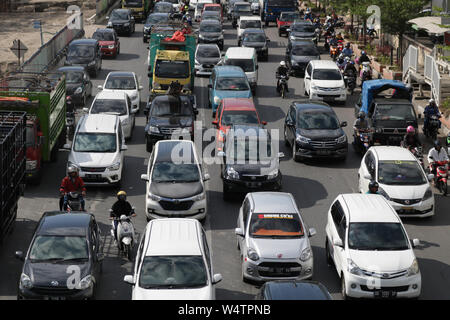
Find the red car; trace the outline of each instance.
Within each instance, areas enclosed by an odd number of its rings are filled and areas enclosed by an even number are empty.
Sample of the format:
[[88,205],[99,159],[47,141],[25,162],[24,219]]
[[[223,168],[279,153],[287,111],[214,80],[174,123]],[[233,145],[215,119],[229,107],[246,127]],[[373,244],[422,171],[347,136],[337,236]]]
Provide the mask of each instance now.
[[102,29],[98,28],[94,33],[92,37],[93,39],[97,39],[101,48],[102,57],[109,56],[116,58],[120,51],[120,42],[115,30],[110,28],[106,29]]
[[226,134],[231,125],[240,124],[245,124],[266,125],[267,121],[261,121],[252,99],[246,98],[224,98],[221,102],[217,110],[215,119],[212,123],[218,129],[216,135],[217,150],[222,150],[222,145]]
[[301,20],[300,15],[298,12],[281,12],[280,16],[277,18],[276,23],[277,21],[278,34],[281,38],[282,34],[284,34],[288,35],[289,33],[287,30],[292,23],[296,20]]
[[205,4],[203,8],[202,13],[206,11],[215,11],[220,12],[221,16],[221,20],[223,21],[223,13],[221,4],[213,4],[207,3],[209,4]]

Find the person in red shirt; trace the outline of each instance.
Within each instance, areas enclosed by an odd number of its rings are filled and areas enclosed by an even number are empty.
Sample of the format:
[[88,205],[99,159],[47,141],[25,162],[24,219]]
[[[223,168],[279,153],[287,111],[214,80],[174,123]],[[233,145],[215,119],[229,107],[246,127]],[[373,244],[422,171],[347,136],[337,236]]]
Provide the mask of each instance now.
[[79,177],[78,172],[78,168],[75,166],[69,166],[67,172],[68,170],[68,176],[64,177],[61,183],[60,190],[61,195],[59,204],[61,212],[64,207],[64,210],[67,210],[67,192],[81,192],[80,200],[82,211],[85,211],[85,202],[83,197],[86,195],[86,189],[83,180]]

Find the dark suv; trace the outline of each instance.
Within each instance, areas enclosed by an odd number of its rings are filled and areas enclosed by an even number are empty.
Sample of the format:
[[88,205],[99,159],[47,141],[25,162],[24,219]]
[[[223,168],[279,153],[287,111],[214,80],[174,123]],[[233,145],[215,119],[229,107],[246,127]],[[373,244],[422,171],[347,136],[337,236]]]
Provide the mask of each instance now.
[[194,129],[194,122],[199,111],[195,107],[195,103],[192,102],[189,96],[183,96],[162,95],[160,96],[156,96],[152,101],[147,104],[147,108],[144,112],[148,117],[148,121],[145,128],[146,144],[146,151],[151,152],[155,143],[160,140],[168,140],[172,138],[172,135],[181,136],[189,136],[193,141]]
[[67,66],[81,66],[85,67],[91,76],[96,77],[98,73],[101,69],[102,63],[102,55],[100,45],[98,40],[94,39],[79,39],[77,40],[73,40],[69,45],[66,57],[64,64]]
[[267,37],[263,29],[250,28],[245,30],[242,35],[242,42],[240,43],[243,47],[247,47],[254,48],[258,56],[258,59],[261,58],[261,60],[268,61],[269,52],[268,49],[268,43],[271,41]]
[[223,181],[223,199],[228,200],[231,192],[251,192],[261,190],[280,190],[282,177],[279,167],[279,158],[285,155],[281,153],[276,153],[278,141],[272,141],[271,137],[267,129],[261,126],[241,125],[233,125],[226,134],[223,151],[219,151],[217,155],[223,159],[221,166],[221,177]]
[[134,18],[130,9],[114,9],[112,12],[110,17],[105,17],[108,19],[107,28],[112,28],[119,34],[128,34],[130,37],[135,31],[135,22]]
[[290,106],[285,120],[284,131],[284,136],[285,144],[292,146],[293,157],[295,161],[299,161],[305,158],[320,158],[320,157],[345,159],[348,152],[348,142],[347,137],[342,128],[348,125],[346,121],[340,123],[334,111],[328,104],[318,101],[313,101],[306,99],[303,101],[294,101]]
[[303,76],[306,68],[308,64],[311,60],[320,60],[320,54],[318,49],[314,42],[310,40],[298,40],[289,43],[286,49],[286,56],[285,60],[288,67],[291,75],[298,76]]
[[45,212],[39,222],[26,255],[21,251],[16,252],[16,257],[24,262],[19,282],[18,299],[72,300],[77,299],[94,299],[98,280],[99,280],[104,256],[100,251],[101,245],[101,237],[100,230],[93,214],[81,212],[66,213],[62,212]]
[[199,32],[198,43],[217,44],[222,51],[224,47],[224,38],[222,24],[215,20],[205,20],[200,23]]

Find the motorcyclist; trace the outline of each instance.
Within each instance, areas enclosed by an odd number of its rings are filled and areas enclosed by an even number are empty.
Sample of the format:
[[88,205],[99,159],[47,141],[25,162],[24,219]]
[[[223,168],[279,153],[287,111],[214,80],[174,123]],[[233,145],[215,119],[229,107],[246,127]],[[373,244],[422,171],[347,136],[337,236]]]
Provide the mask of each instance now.
[[422,145],[421,143],[414,127],[410,125],[410,126],[407,127],[407,132],[404,137],[401,143],[403,147],[404,147],[411,151],[415,148],[417,147],[421,147]]
[[450,161],[449,160],[447,153],[444,148],[443,149],[439,140],[435,140],[437,141],[434,141],[434,146],[431,150],[430,148],[427,159],[431,167],[431,173],[435,175],[436,178],[436,169],[437,165],[436,162],[446,161]]
[[[423,111],[424,117],[424,131],[427,131],[431,116],[436,116],[440,119],[441,115],[438,108],[436,103],[434,99],[430,99],[429,102],[429,103],[425,108],[424,113]],[[437,128],[441,128],[441,123],[439,123],[439,127]]]
[[369,123],[367,119],[366,118],[365,112],[361,111],[360,111],[358,115],[358,117],[355,121],[353,125],[354,133],[354,142],[355,144],[360,141],[359,138],[359,133],[361,130],[365,130],[369,128]]
[[336,62],[337,66],[338,64],[339,69],[343,70],[345,67],[345,62],[346,64],[345,57],[342,53],[341,53],[338,58]]
[[[277,82],[277,92],[280,92],[280,76],[285,76],[287,81],[288,79],[288,73],[289,71],[286,65],[285,61],[281,61],[278,67],[276,72]],[[287,90],[285,91],[289,92],[288,88],[286,87]]]
[[329,41],[329,45],[332,46],[336,46],[338,45],[338,41],[335,34],[333,33],[332,33]]
[[351,44],[349,43],[348,43],[344,46],[346,47],[342,50],[342,54],[345,56],[350,57],[353,55],[353,52],[351,48]]
[[339,43],[339,41],[344,41],[344,39],[341,33],[338,33],[336,37],[336,39]]
[[189,26],[192,26],[192,19],[188,12],[185,12],[182,18],[182,22],[184,22],[189,24]]
[[369,58],[364,50],[361,52],[361,56],[358,59],[357,63],[361,66],[363,62],[371,62],[370,58]]
[[344,75],[349,76],[356,76],[357,72],[354,61],[351,61],[349,58],[349,60],[346,64],[344,70]]
[[313,19],[312,14],[310,9],[309,7],[306,11],[306,12],[304,16],[304,20],[311,20]]
[[373,181],[370,181],[368,191],[367,190],[366,194],[379,194],[378,188],[379,190],[379,184],[375,181],[371,180]]
[[86,188],[83,181],[79,175],[79,171],[78,167],[72,165],[67,168],[68,176],[64,177],[61,183],[60,190],[60,195],[61,193],[59,204],[60,211],[67,210],[67,193],[72,192],[81,192],[81,196],[79,196],[82,211],[85,211],[85,203],[84,198],[86,195]]
[[117,219],[121,217],[122,215],[126,215],[128,217],[132,216],[136,216],[136,215],[131,205],[126,199],[127,195],[125,191],[122,190],[117,193],[117,197],[118,199],[113,205],[111,209],[110,217],[113,221],[114,235],[116,242],[117,240],[117,226],[119,222]]

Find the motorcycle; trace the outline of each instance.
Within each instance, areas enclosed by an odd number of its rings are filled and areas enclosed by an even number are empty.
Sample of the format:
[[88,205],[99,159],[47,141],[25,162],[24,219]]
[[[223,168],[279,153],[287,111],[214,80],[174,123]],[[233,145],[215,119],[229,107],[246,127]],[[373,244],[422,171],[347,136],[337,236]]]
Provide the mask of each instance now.
[[362,68],[360,73],[361,83],[361,88],[365,80],[372,80],[372,70],[370,64],[370,62],[363,62],[362,64]]
[[288,77],[284,75],[279,75],[281,76],[277,76],[277,79],[279,79],[279,92],[280,96],[284,99],[287,91],[288,89],[288,84],[287,82],[289,78]]
[[350,90],[350,94],[353,95],[354,90],[356,87],[356,76],[354,73],[350,73],[352,74],[346,75],[344,76],[344,80],[346,87]]
[[376,38],[377,36],[377,30],[376,32],[375,28],[371,27],[367,27],[366,32],[367,35],[372,39]]
[[343,40],[338,40],[338,51],[339,55],[343,50],[344,48],[344,44]]
[[358,132],[358,138],[360,139],[354,141],[354,145],[357,151],[359,151],[363,156],[367,151],[373,144],[373,130],[371,129],[359,129]]
[[[435,185],[441,193],[445,196],[447,195],[447,189],[448,169],[448,161],[437,161],[433,163],[436,167]],[[430,166],[430,172],[432,168],[432,163]]]
[[[131,216],[121,215],[120,218],[110,218],[113,220],[112,223],[111,234],[114,239],[114,221],[118,221],[117,228],[117,243],[119,251],[130,261],[132,260],[132,251],[135,241],[135,232],[134,227],[131,221]],[[133,217],[134,215],[134,206],[133,208]],[[110,213],[112,212],[112,209],[109,209]]]
[[423,130],[426,137],[431,137],[432,140],[436,140],[437,135],[440,123],[439,118],[440,117],[436,115],[432,115],[429,119],[428,124],[426,127],[424,126]]
[[336,46],[332,45],[331,47],[330,45],[330,56],[333,60],[334,62],[336,61],[339,54],[338,51],[338,46]]
[[75,192],[68,192],[67,194],[66,192],[67,202],[64,209],[67,212],[76,211],[80,211],[82,210],[81,203],[81,196],[79,193]]
[[67,136],[68,140],[72,140],[74,135],[75,129],[75,118],[76,112],[73,103],[72,99],[69,98],[71,97],[67,97],[66,104],[66,128]]

